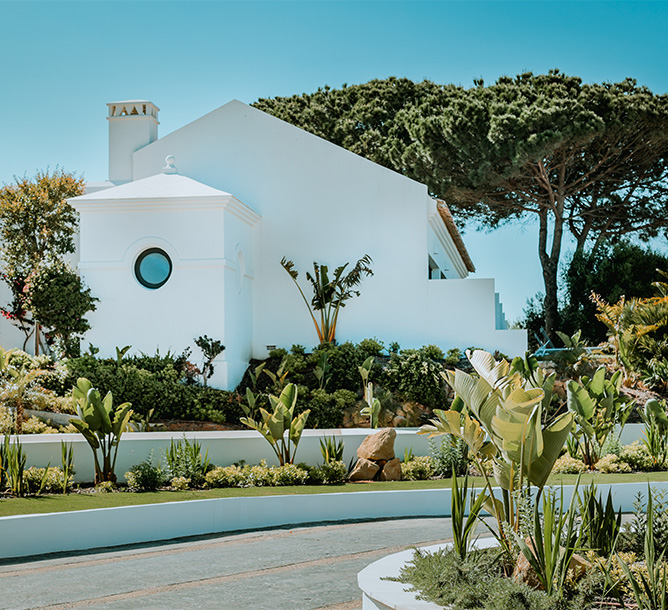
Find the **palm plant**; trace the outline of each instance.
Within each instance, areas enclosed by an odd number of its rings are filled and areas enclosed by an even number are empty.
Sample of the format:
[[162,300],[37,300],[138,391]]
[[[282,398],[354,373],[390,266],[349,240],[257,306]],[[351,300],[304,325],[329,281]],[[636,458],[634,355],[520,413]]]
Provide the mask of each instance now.
[[[297,281],[298,273],[294,267],[294,263],[284,257],[280,263],[293,280],[308,309],[315,327],[320,344],[334,342],[339,313],[347,301],[355,296],[360,296],[360,291],[353,289],[359,285],[364,275],[374,275],[369,265],[373,261],[368,254],[362,257],[348,273],[344,274],[349,263],[338,267],[334,271],[330,280],[328,266],[313,262],[313,274],[306,272],[306,277],[310,284],[313,292],[313,298],[309,302]],[[315,311],[319,313],[319,321],[316,317]]]

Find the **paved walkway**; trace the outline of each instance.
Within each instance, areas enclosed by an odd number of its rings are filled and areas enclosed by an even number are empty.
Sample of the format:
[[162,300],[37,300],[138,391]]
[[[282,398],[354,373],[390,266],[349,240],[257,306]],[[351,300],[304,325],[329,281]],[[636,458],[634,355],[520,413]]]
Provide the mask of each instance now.
[[60,610],[86,608],[93,609],[167,609],[209,608],[232,610],[361,610],[361,593],[357,586],[357,573],[370,563],[386,555],[418,545],[436,544],[451,538],[450,519],[420,518],[325,525],[205,537],[169,543],[128,547],[119,550],[91,552],[77,555],[42,557],[20,563],[0,564],[0,608],[13,610],[28,609]]

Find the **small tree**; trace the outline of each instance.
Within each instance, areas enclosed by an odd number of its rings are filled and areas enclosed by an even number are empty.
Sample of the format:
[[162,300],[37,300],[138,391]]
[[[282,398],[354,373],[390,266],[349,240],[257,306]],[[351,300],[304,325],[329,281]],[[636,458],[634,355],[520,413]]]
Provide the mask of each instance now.
[[[314,295],[310,304],[301,288],[297,282],[298,273],[294,268],[294,263],[284,257],[280,264],[288,273],[295,283],[308,309],[315,327],[320,343],[334,343],[339,312],[345,305],[346,301],[361,293],[353,288],[359,285],[364,275],[374,275],[369,265],[373,261],[368,254],[359,259],[351,271],[344,276],[345,271],[349,263],[336,268],[331,280],[329,279],[328,266],[313,262],[313,276],[308,271],[305,276],[310,283]],[[321,317],[319,323],[314,314],[316,310]]]
[[90,329],[90,325],[84,316],[90,311],[96,310],[96,299],[73,269],[64,263],[57,261],[50,265],[41,265],[34,269],[28,277],[24,288],[26,306],[31,310],[36,321],[41,325],[52,330],[50,334],[57,343],[62,356],[74,356],[78,350],[75,348],[76,336],[81,335]]
[[[76,211],[66,202],[68,198],[84,194],[84,180],[57,168],[53,173],[38,171],[33,178],[15,178],[15,182],[0,189],[0,251],[4,264],[4,272],[16,301],[15,283],[22,281],[41,264],[50,264],[75,251],[74,235],[77,229],[78,219]],[[17,316],[17,324],[25,332],[28,326],[24,321],[24,312],[12,306],[13,315]],[[39,354],[39,325],[35,326],[35,354]]]
[[212,339],[206,335],[195,338],[194,340],[195,344],[199,347],[203,354],[204,358],[201,374],[204,386],[207,387],[207,379],[211,378],[214,372],[213,360],[225,350],[225,345],[223,345],[221,341]]

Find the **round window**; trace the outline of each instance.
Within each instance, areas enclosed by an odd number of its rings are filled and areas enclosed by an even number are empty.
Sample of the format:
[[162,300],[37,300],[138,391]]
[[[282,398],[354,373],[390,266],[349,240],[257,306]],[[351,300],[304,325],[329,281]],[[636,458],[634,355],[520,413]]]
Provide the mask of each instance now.
[[157,289],[164,285],[168,280],[172,271],[172,263],[167,253],[159,248],[150,248],[140,254],[135,263],[135,276],[140,283],[147,288],[152,289]]

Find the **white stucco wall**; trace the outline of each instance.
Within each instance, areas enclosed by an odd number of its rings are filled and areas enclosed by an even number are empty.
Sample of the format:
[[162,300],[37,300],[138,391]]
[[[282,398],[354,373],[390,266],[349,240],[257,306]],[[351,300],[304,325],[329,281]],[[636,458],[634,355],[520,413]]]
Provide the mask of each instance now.
[[435,297],[463,301],[470,290],[465,283],[455,285],[465,293],[458,297],[454,285],[440,291],[428,289],[427,255],[430,250],[426,187],[235,100],[134,153],[134,179],[150,176],[168,153],[178,157],[179,172],[211,186],[231,192],[263,216],[257,237],[254,281],[253,356],[266,356],[266,345],[288,346],[297,342],[311,348],[318,340],[305,307],[291,279],[278,263],[284,255],[294,261],[304,283],[304,274],[315,260],[333,267],[348,262],[353,263],[367,252],[373,259],[374,276],[363,280],[360,297],[348,302],[341,314],[337,337],[341,342],[375,336],[387,342],[397,340],[405,347],[416,347],[425,343],[439,343],[443,348],[462,347],[477,343],[515,355],[525,349],[519,337],[495,332],[493,286],[489,282],[484,290],[492,290],[479,303],[489,303],[489,312],[482,317],[470,314],[465,321],[473,320],[469,335],[463,320],[455,319],[437,332],[430,312],[449,307],[447,301],[429,301]]

